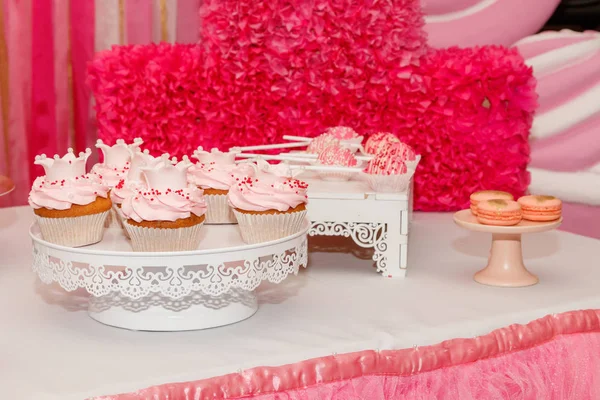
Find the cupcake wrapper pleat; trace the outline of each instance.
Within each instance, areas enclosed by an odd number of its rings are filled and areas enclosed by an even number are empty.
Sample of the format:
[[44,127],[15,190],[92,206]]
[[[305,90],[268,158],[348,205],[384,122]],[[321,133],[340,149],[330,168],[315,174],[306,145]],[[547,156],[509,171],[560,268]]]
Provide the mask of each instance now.
[[76,217],[60,218],[48,218],[35,215],[36,220],[40,228],[43,239],[49,242],[60,245],[71,247],[78,247],[100,242],[103,237],[105,221],[110,211],[104,212]]
[[109,212],[109,213],[105,221],[105,227],[108,228],[121,228],[122,226],[120,219],[117,214],[115,208],[117,207],[113,206]]
[[291,213],[271,214],[251,214],[233,210],[238,222],[243,241],[249,244],[260,243],[279,239],[299,232],[302,227],[307,211],[305,210]]
[[398,192],[402,192],[407,190],[412,174],[410,173],[407,173],[399,175],[382,175],[366,174],[366,178],[370,186],[374,191],[387,193]]
[[131,225],[124,219],[123,224],[131,240],[132,247],[134,251],[143,252],[183,251],[189,251],[198,249],[201,238],[201,229],[204,222],[188,227],[168,229],[143,227]]
[[227,199],[227,195],[223,194],[219,195],[205,195],[204,197],[207,205],[206,220],[206,224],[235,224],[237,221],[232,209],[229,205]]

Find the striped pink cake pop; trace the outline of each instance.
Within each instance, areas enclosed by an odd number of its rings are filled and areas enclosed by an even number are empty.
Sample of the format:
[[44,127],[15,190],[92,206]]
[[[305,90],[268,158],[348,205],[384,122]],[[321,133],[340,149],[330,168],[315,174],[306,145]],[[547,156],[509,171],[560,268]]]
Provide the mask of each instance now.
[[341,142],[337,138],[332,135],[328,134],[323,134],[316,137],[312,140],[307,148],[307,153],[318,154],[330,146],[334,146],[339,147]]
[[403,158],[400,156],[389,151],[384,151],[376,155],[368,164],[365,170],[366,174],[381,175],[397,175],[406,174],[408,170]]
[[353,167],[357,165],[357,161],[353,154],[351,150],[344,148],[336,146],[331,146],[320,152],[318,158],[318,162],[323,165],[340,166],[344,166]]
[[399,139],[394,135],[388,132],[380,132],[372,135],[368,138],[366,142],[364,147],[365,151],[369,154],[376,154],[384,149],[393,143],[401,143]]
[[327,128],[324,134],[329,134],[340,140],[346,140],[355,139],[360,137],[360,135],[350,127],[342,126],[333,127]]
[[416,154],[414,150],[409,145],[399,142],[390,144],[387,150],[390,154],[393,154],[401,157],[405,161],[416,161]]

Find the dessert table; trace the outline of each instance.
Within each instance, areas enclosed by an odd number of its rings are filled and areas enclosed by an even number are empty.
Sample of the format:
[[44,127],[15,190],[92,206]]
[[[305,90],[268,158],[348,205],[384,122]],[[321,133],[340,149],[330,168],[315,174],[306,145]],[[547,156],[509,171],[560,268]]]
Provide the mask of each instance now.
[[[600,309],[600,269],[598,265],[600,241],[559,231],[546,232],[524,237],[524,258],[530,271],[539,277],[540,283],[528,288],[501,288],[484,286],[473,281],[472,275],[485,265],[491,238],[484,234],[465,231],[453,223],[452,214],[414,213],[409,239],[411,268],[405,279],[381,279],[375,271],[369,250],[354,247],[349,238],[311,237],[308,269],[276,286],[264,285],[258,291],[259,310],[254,316],[237,324],[208,330],[171,333],[130,331],[105,326],[87,317],[87,297],[81,292],[65,293],[57,287],[42,284],[31,270],[31,240],[27,232],[33,215],[28,207],[0,209],[0,321],[1,397],[9,399],[70,400],[128,392],[159,384],[197,380],[244,371],[257,366],[277,366],[315,358],[367,350],[401,349],[432,345],[454,338],[472,338],[515,323],[524,324],[545,316],[575,310]],[[598,314],[588,312],[589,326]]]

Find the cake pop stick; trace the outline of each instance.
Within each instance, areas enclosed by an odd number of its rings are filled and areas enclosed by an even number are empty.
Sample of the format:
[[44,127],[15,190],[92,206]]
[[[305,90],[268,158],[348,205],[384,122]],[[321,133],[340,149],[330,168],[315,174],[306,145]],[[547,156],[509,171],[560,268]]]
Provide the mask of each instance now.
[[239,153],[235,156],[239,158],[244,158],[251,159],[258,158],[266,160],[292,161],[301,161],[310,162],[315,160],[313,159],[297,157],[288,157],[284,154],[276,155],[265,155],[259,154],[243,153]]
[[309,142],[297,142],[295,143],[285,143],[265,145],[245,146],[239,147],[241,146],[232,147],[229,151],[236,152],[249,151],[266,150],[286,148],[304,147],[308,146]]
[[[282,139],[300,143],[303,142],[307,142],[307,144],[313,141],[314,138],[303,137],[288,135],[284,135]],[[344,146],[361,149],[362,147],[361,143],[357,143],[350,141],[344,140],[340,140],[339,143]]]

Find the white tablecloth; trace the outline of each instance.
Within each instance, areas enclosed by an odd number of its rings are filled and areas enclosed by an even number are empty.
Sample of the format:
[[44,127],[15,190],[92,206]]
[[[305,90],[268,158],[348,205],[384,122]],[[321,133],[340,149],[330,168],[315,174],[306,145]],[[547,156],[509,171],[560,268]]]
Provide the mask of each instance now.
[[540,284],[529,288],[507,289],[482,286],[472,280],[472,274],[485,265],[489,250],[490,236],[465,231],[454,225],[451,214],[415,214],[409,245],[409,271],[406,279],[385,279],[375,273],[371,261],[346,252],[321,252],[322,246],[333,245],[334,249],[348,251],[344,240],[315,238],[308,269],[278,285],[265,285],[260,292],[260,309],[252,318],[234,325],[203,331],[168,333],[133,332],[101,325],[87,317],[85,299],[81,293],[67,295],[57,288],[42,285],[31,271],[31,247],[28,231],[32,213],[29,208],[0,209],[0,394],[5,399],[67,400],[130,391],[157,384],[206,378],[262,365],[281,365],[319,356],[369,349],[389,349],[433,344],[451,338],[476,336],[513,323],[525,323],[548,314],[587,308],[600,308],[600,263],[600,241],[558,231],[526,236],[523,241],[527,268],[540,276]]

